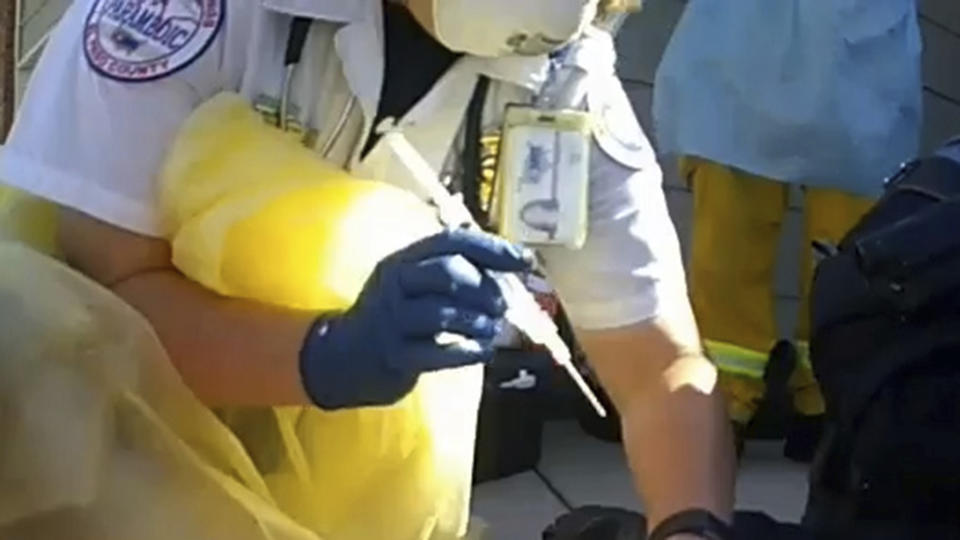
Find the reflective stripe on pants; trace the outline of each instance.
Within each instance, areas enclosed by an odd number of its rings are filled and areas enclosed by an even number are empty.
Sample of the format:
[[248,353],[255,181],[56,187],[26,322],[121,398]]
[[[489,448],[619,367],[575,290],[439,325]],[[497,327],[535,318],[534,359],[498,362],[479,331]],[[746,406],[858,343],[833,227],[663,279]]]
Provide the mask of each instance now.
[[[722,373],[721,382],[738,417],[751,417],[764,391],[762,377],[768,354],[778,337],[775,319],[774,271],[780,240],[782,224],[788,210],[789,185],[698,158],[682,158],[680,172],[690,181],[694,200],[692,245],[689,271],[691,299],[707,347]],[[799,273],[802,302],[796,337],[803,343],[809,336],[808,299],[815,261],[810,243],[815,239],[836,244],[872,205],[872,201],[833,190],[805,189],[805,231]],[[796,408],[805,415],[823,412],[823,403],[815,383],[805,347],[801,343],[798,367],[791,380]]]

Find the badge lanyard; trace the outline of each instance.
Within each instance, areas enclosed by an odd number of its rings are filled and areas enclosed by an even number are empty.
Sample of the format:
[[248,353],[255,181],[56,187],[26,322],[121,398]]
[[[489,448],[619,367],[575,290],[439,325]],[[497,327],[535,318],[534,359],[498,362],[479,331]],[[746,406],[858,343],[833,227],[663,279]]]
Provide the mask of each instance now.
[[[496,171],[491,193],[482,193],[481,185],[484,171],[483,115],[491,81],[487,76],[480,76],[468,106],[462,160],[464,180],[460,186],[468,209],[482,227],[495,230],[510,240],[532,246],[561,245],[577,250],[586,241],[588,196],[590,119],[588,113],[553,102],[548,104],[539,99],[533,105],[514,105],[507,107],[496,160]],[[313,21],[305,17],[294,17],[291,21],[284,57],[284,70],[275,125],[284,131],[302,130],[290,103],[293,83]],[[326,141],[318,151],[325,157],[346,125],[355,103],[355,98],[351,98]],[[552,73],[562,68],[556,58],[552,63]]]

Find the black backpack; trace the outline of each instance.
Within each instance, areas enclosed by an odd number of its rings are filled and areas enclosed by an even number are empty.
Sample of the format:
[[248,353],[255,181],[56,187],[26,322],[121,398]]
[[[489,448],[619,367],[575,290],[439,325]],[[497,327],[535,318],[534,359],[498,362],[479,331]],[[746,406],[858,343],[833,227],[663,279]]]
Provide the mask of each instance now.
[[805,524],[825,537],[862,538],[960,538],[960,164],[937,156],[908,164],[888,182],[884,196],[836,248],[819,246],[825,258],[818,265],[812,290],[812,321],[811,360],[827,404],[828,429],[811,472],[811,488]]

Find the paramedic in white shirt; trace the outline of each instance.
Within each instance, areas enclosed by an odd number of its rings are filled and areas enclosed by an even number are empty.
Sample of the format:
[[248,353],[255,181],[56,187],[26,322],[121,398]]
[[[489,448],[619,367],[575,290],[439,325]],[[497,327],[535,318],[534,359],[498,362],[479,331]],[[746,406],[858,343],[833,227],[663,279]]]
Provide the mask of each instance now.
[[[202,102],[221,91],[235,91],[254,102],[279,94],[284,76],[284,53],[293,16],[313,20],[290,92],[301,125],[314,130],[316,151],[361,176],[374,169],[382,153],[370,136],[384,112],[384,72],[403,74],[403,65],[389,61],[406,52],[384,36],[385,3],[378,0],[165,1],[80,0],[73,2],[52,35],[31,82],[10,138],[0,157],[0,176],[6,183],[62,206],[58,243],[68,262],[136,307],[150,320],[187,385],[210,406],[317,404],[328,389],[339,407],[376,401],[361,390],[379,385],[376,351],[370,351],[369,380],[351,381],[325,390],[322,381],[305,380],[300,363],[318,318],[217,297],[174,270],[158,213],[155,184],[158,168],[181,122]],[[464,115],[480,74],[492,80],[483,115],[484,128],[497,126],[507,103],[532,100],[547,78],[548,50],[578,36],[589,53],[578,57],[591,82],[583,104],[594,117],[589,182],[589,235],[583,249],[548,248],[539,253],[595,369],[621,415],[629,463],[652,524],[686,509],[704,509],[724,520],[730,519],[733,494],[732,445],[722,403],[714,386],[716,369],[704,356],[688,302],[678,244],[661,189],[661,171],[614,72],[615,55],[610,35],[583,31],[596,6],[587,0],[445,0],[410,0],[408,8],[452,60],[399,115],[397,126],[437,170],[456,172]],[[453,252],[430,255],[456,256],[466,243],[485,253],[467,255],[478,267],[487,259],[511,258],[504,243],[452,239]],[[364,320],[384,334],[393,331],[390,320]],[[322,336],[312,335],[320,344],[316,365],[325,366]],[[485,318],[482,330],[498,326],[495,313]],[[422,58],[409,58],[409,69],[416,71]],[[373,304],[382,291],[364,290]]]

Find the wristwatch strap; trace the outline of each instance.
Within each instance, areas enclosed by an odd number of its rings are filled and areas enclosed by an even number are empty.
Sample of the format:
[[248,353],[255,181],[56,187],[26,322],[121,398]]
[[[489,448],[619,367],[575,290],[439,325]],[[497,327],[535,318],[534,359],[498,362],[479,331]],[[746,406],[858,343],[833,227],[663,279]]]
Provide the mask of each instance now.
[[647,540],[667,540],[674,536],[685,534],[689,534],[701,536],[706,540],[733,540],[733,528],[708,511],[701,509],[689,509],[675,514],[662,521],[653,531]]

